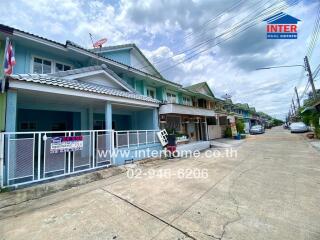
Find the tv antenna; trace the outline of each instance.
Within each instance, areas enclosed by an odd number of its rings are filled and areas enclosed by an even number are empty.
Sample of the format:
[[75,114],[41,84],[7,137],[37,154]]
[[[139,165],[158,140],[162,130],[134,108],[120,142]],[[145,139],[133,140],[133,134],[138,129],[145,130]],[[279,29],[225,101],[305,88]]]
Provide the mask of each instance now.
[[[107,42],[107,38],[103,38],[97,41],[94,41],[94,38],[92,34],[90,32],[89,35],[92,43],[92,45],[94,49],[99,48],[99,53],[96,54],[101,55],[101,52],[103,44]],[[97,63],[98,65],[98,60]]]

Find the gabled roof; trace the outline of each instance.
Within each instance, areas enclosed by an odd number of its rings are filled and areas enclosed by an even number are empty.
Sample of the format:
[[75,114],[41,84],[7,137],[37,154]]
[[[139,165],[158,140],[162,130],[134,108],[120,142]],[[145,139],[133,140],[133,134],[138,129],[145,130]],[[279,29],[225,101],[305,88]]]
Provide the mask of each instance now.
[[237,103],[233,105],[238,109],[245,110],[249,110],[249,105],[245,103],[244,104],[240,103]]
[[[111,88],[101,85],[69,79],[66,79],[62,77],[57,77],[52,75],[44,74],[19,74],[15,75],[6,76],[8,80],[15,80],[29,82],[54,86],[63,88],[67,88],[76,90],[81,91],[96,93],[107,95],[120,97],[154,103],[161,103],[157,100],[140,94],[124,91],[117,89]],[[10,81],[9,86],[10,88]]]
[[249,108],[251,112],[256,113],[256,111],[255,107],[251,107]]
[[48,74],[49,75],[59,77],[65,77],[79,74],[92,72],[102,70],[100,71],[104,71],[110,75],[111,75],[111,77],[121,85],[122,85],[127,89],[132,92],[136,93],[136,90],[123,80],[116,74],[104,64],[100,65],[93,66],[87,67],[86,67],[64,71],[56,72],[58,73]]
[[192,90],[191,91],[199,93],[199,89],[204,88],[206,88],[209,92],[211,96],[207,95],[210,97],[216,98],[215,97],[212,91],[207,83],[208,82],[201,82],[199,83],[185,87],[184,88],[188,90]]
[[103,61],[108,61],[108,63],[123,66],[123,68],[130,70],[133,70],[143,75],[145,75],[156,79],[157,80],[163,81],[176,86],[181,87],[182,87],[180,84],[170,81],[161,76],[151,75],[153,74],[148,73],[125,64],[103,56],[101,56],[97,53],[96,52],[89,49],[83,47],[71,41],[67,40],[65,44],[42,37],[25,31],[8,26],[1,24],[0,25],[0,32],[2,32],[6,34],[22,37],[28,36],[32,40],[36,40],[44,42],[53,44],[58,47],[62,49],[67,49],[70,47],[72,47],[78,51],[81,52],[81,50],[87,52],[88,54],[92,54],[95,58],[100,59]]
[[268,24],[297,24],[298,21],[302,21],[292,16],[282,12],[281,12],[277,14],[268,18],[267,18],[262,21],[267,21]]
[[131,43],[127,43],[129,44],[116,45],[103,47],[100,49],[101,48],[90,49],[93,51],[97,53],[101,52],[114,51],[125,49],[135,49],[139,54],[147,63],[152,69],[159,77],[163,78],[163,77],[160,73],[155,67],[148,59],[143,53],[136,45],[137,44]]

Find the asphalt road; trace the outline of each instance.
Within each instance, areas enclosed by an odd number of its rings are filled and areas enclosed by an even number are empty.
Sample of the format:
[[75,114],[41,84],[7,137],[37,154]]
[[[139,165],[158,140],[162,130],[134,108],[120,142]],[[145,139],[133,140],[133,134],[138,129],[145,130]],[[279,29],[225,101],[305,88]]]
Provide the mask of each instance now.
[[206,157],[204,152],[197,158],[152,162],[111,178],[95,182],[40,198],[0,209],[0,239],[173,239],[303,239],[320,239],[320,153],[315,149],[298,134],[292,134],[280,128],[269,130],[263,135],[252,136],[237,148],[237,157],[234,152],[227,155],[226,149],[221,149],[222,156]]

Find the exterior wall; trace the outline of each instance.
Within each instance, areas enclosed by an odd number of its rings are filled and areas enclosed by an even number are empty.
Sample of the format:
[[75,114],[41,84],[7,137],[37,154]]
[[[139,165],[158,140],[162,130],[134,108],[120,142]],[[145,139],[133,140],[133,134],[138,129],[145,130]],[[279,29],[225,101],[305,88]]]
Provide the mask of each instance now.
[[164,93],[165,95],[164,88],[165,87],[160,87],[156,88],[156,93],[157,99],[161,101],[165,100]]
[[11,90],[10,89],[7,93],[7,99],[6,118],[6,124],[5,128],[6,132],[15,132],[16,130],[17,112],[17,100],[18,96],[17,95],[17,91]]
[[152,109],[149,109],[145,110],[133,113],[133,120],[132,129],[135,130],[143,129],[144,130],[150,130],[159,128],[155,126],[154,125],[154,119],[153,115],[154,113]]
[[123,77],[119,76],[132,87],[135,88],[135,79],[133,78],[128,77],[124,76]]
[[3,66],[2,68],[4,59],[3,55],[4,57],[5,42],[6,41],[0,41],[0,67],[1,65],[0,72],[0,76],[2,79],[3,75]]
[[60,63],[64,63],[70,65],[74,68],[80,68],[78,67],[88,66],[88,63],[84,62],[79,62],[75,60],[72,60],[68,58],[59,56],[55,54],[52,52],[39,50],[35,48],[26,47],[20,44],[16,43],[14,43],[15,52],[16,64],[14,68],[14,74],[18,74],[29,73],[31,72],[31,66],[32,56],[35,56],[59,62]]
[[113,114],[112,119],[112,120],[115,124],[115,126],[114,130],[119,131],[124,130],[128,130],[132,129],[132,116],[130,115],[125,115]]
[[[4,131],[5,129],[5,120],[6,102],[6,95],[5,93],[3,94],[0,93],[0,131]],[[3,59],[4,53],[5,43],[4,41],[0,41],[0,77],[1,81],[3,77],[3,63],[4,57]]]
[[21,128],[21,123],[26,122],[36,122],[36,129],[30,131],[51,131],[54,124],[61,123],[65,123],[66,129],[61,130],[81,130],[81,116],[80,112],[73,112],[51,111],[37,110],[25,109],[18,109],[17,127],[17,131],[26,131]]
[[132,66],[131,63],[130,53],[130,49],[123,49],[125,50],[121,50],[106,52],[102,52],[101,55],[116,61],[127,65]]
[[135,89],[141,94],[146,95],[144,81],[142,80],[135,80]]
[[6,95],[7,97],[6,93],[0,93],[0,131],[4,131],[5,129],[5,121],[6,105]]

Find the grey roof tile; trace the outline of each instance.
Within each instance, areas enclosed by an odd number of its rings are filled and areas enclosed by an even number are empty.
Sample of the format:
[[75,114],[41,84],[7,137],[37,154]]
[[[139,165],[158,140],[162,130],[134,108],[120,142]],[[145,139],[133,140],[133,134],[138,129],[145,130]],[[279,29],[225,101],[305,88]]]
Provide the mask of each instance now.
[[113,96],[123,97],[125,98],[139,100],[147,102],[156,103],[161,103],[157,100],[134,92],[127,92],[120,90],[107,87],[96,84],[83,82],[76,80],[65,79],[51,75],[41,74],[19,74],[15,75],[11,75],[6,78],[15,80],[31,82],[49,85],[53,85],[66,88],[74,89],[82,91],[92,92],[102,94]]
[[136,90],[133,88],[126,82],[122,79],[115,73],[104,64],[100,65],[98,65],[80,68],[70,70],[66,71],[61,71],[56,73],[50,74],[47,75],[58,77],[64,77],[73,75],[78,74],[85,73],[89,72],[102,70],[106,72],[118,81],[127,88],[136,93]]

